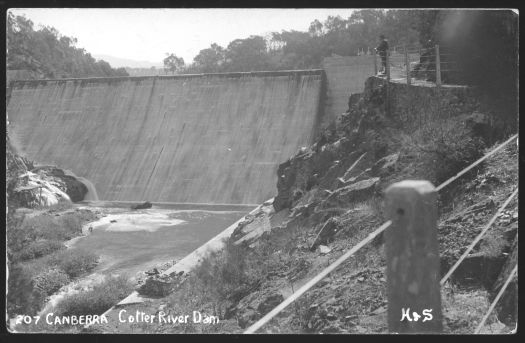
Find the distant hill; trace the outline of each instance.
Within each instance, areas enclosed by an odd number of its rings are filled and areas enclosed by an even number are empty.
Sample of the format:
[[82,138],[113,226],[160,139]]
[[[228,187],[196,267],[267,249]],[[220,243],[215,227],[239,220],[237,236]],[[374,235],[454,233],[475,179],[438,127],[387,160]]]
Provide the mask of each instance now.
[[109,55],[101,54],[92,54],[97,59],[101,59],[107,62],[114,67],[145,68],[150,68],[153,66],[157,68],[163,68],[163,64],[158,62],[145,61],[141,61],[117,57]]

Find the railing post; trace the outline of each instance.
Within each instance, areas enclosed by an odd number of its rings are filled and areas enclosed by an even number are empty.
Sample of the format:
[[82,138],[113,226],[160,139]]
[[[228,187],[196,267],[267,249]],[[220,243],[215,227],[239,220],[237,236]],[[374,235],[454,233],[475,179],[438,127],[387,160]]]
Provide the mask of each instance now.
[[439,88],[440,87],[442,83],[441,81],[441,77],[440,58],[440,52],[439,45],[436,44],[435,47],[435,52],[436,56],[435,60],[436,70],[436,84]]
[[377,75],[378,74],[377,59],[377,55],[375,49],[373,51],[374,67],[374,72],[375,74],[373,75]]
[[406,67],[407,81],[407,85],[409,85],[411,84],[410,69],[408,54],[408,52],[406,46],[404,46],[405,62]]
[[385,68],[386,76],[386,101],[385,105],[386,109],[386,115],[389,116],[391,115],[390,100],[390,57],[389,59],[390,51],[386,49],[386,64]]
[[387,82],[391,81],[390,80],[390,51],[388,50],[386,50],[386,70]]
[[387,265],[388,321],[389,331],[394,333],[425,333],[442,331],[442,318],[439,279],[439,257],[438,253],[436,191],[434,186],[428,181],[407,180],[391,185],[386,191],[387,214],[392,223],[391,227],[385,231],[385,245]]

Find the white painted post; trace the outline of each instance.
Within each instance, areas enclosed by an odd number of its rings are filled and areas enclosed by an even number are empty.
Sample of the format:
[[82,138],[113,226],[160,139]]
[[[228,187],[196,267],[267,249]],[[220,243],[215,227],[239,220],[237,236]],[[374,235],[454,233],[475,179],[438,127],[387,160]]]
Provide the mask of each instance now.
[[434,186],[428,181],[405,180],[392,185],[386,190],[387,218],[392,221],[391,227],[384,232],[386,244],[388,309],[388,326],[390,332],[401,333],[436,333],[442,331],[442,322],[441,301],[439,279],[439,259],[437,235],[437,209],[436,202],[437,194]]

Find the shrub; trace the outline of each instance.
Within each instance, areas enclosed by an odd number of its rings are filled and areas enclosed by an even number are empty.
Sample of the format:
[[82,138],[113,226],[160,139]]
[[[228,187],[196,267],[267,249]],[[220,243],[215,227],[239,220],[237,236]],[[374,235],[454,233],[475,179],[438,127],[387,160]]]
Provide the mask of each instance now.
[[83,219],[78,213],[68,213],[57,217],[47,214],[39,215],[25,219],[22,225],[22,230],[28,234],[31,240],[34,240],[38,238],[50,240],[65,241],[80,235],[82,231],[82,223]]
[[482,140],[473,136],[469,129],[465,126],[462,117],[453,117],[448,119],[430,118],[426,123],[409,138],[405,136],[403,149],[405,157],[411,155],[415,158],[412,164],[420,171],[411,177],[425,178],[437,185],[441,183],[454,175],[483,155],[485,146]]
[[71,278],[73,278],[90,271],[97,265],[98,257],[96,254],[80,249],[67,249],[69,250],[60,251],[49,256],[48,265],[57,267],[62,270]]
[[90,271],[96,266],[98,258],[95,254],[78,249],[71,249],[57,251],[40,258],[29,260],[28,262],[16,264],[11,260],[9,265],[7,307],[10,314],[21,313],[32,315],[39,311],[44,303],[46,296],[51,295],[73,278]]
[[65,239],[69,239],[79,235],[82,231],[82,222],[80,217],[75,213],[70,213],[59,216],[60,220],[60,227],[64,229],[63,235],[70,235]]
[[229,290],[233,289],[249,281],[246,274],[246,252],[244,247],[238,245],[234,245],[229,239],[225,247],[222,251],[210,254],[202,262],[194,271],[196,276],[204,288],[215,290],[221,297],[227,294]]
[[447,141],[438,142],[437,147],[436,183],[439,184],[443,182],[457,173],[483,155],[484,145],[481,139],[469,137],[461,136],[459,137],[452,137]]
[[124,298],[133,291],[133,285],[125,276],[118,276],[116,277],[108,277],[103,281],[95,286],[90,290],[71,295],[66,297],[56,305],[54,312],[59,315],[88,315],[101,314],[110,308]]
[[22,225],[25,216],[15,215],[14,211],[9,210],[6,216],[6,240],[7,244],[8,260],[13,262],[13,258],[15,258],[15,252],[20,250],[26,243],[30,238],[27,232],[24,231]]
[[10,263],[8,268],[9,276],[8,274],[7,305],[7,311],[10,317],[14,316],[16,314],[24,314],[31,315],[36,314],[43,302],[41,295],[34,292],[32,276],[34,275],[30,269],[20,264]]
[[39,241],[33,242],[27,246],[21,249],[16,255],[15,259],[23,261],[38,258],[52,253],[56,251],[65,249],[64,244],[60,242],[52,240],[43,240]]
[[56,269],[51,269],[43,272],[39,274],[33,278],[33,283],[35,290],[41,293],[42,295],[47,296],[52,294],[59,290],[63,286],[69,283],[70,279],[64,271]]

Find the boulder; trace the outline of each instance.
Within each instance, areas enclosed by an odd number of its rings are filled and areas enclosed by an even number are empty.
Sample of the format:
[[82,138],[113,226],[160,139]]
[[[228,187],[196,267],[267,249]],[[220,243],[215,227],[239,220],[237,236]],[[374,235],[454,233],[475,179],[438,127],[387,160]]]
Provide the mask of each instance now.
[[147,209],[152,207],[152,204],[148,201],[146,201],[146,202],[132,206],[131,205],[131,209],[137,210],[138,209]]
[[338,207],[343,207],[351,202],[363,200],[373,195],[380,180],[379,176],[369,179],[363,180],[338,189],[328,196],[321,204],[321,208]]
[[39,175],[28,171],[15,179],[14,186],[12,192],[12,196],[22,207],[33,208],[39,206],[45,206],[47,207],[58,204],[61,200],[66,201],[70,201],[69,196],[60,189],[53,180],[48,180]]
[[335,234],[341,230],[343,226],[340,219],[333,217],[326,221],[319,231],[310,247],[310,251],[314,251],[319,245],[328,243],[333,240]]
[[257,306],[257,310],[260,314],[264,316],[274,308],[280,304],[284,299],[282,295],[278,293],[276,293],[268,296]]
[[237,241],[243,237],[248,233],[245,229],[245,228],[255,220],[256,215],[265,214],[261,211],[259,211],[259,212],[253,215],[249,214],[245,216],[243,220],[239,223],[232,233],[230,237],[232,241],[236,242]]
[[71,201],[76,202],[84,200],[85,196],[88,192],[86,185],[73,176],[64,174],[66,173],[63,170],[59,168],[51,166],[35,167],[32,171],[36,173],[42,178],[48,180],[53,183],[64,192],[67,194]]
[[372,166],[371,171],[372,175],[379,176],[383,176],[393,171],[394,168],[399,159],[399,153],[395,153],[384,157],[380,159]]
[[278,193],[274,200],[273,205],[276,213],[283,209],[293,207],[304,193],[318,185],[325,178],[327,173],[330,168],[334,171],[337,165],[334,161],[339,160],[340,155],[349,148],[349,142],[345,137],[332,143],[328,142],[321,145],[321,140],[316,143],[316,150],[302,150],[297,154],[285,162],[279,165],[277,173],[278,177],[277,186]]
[[143,285],[137,289],[138,293],[142,295],[157,297],[164,297],[170,294],[176,287],[179,283],[179,275],[172,276],[159,274],[154,274],[146,279]]
[[159,274],[159,272],[157,268],[153,268],[152,270],[146,271],[146,274],[149,275],[154,275]]
[[332,251],[331,250],[329,247],[328,247],[324,245],[320,245],[319,248],[319,252],[322,254],[326,254]]
[[268,206],[273,204],[273,200],[275,199],[272,199],[274,198],[270,199],[264,202],[263,205],[264,206]]

